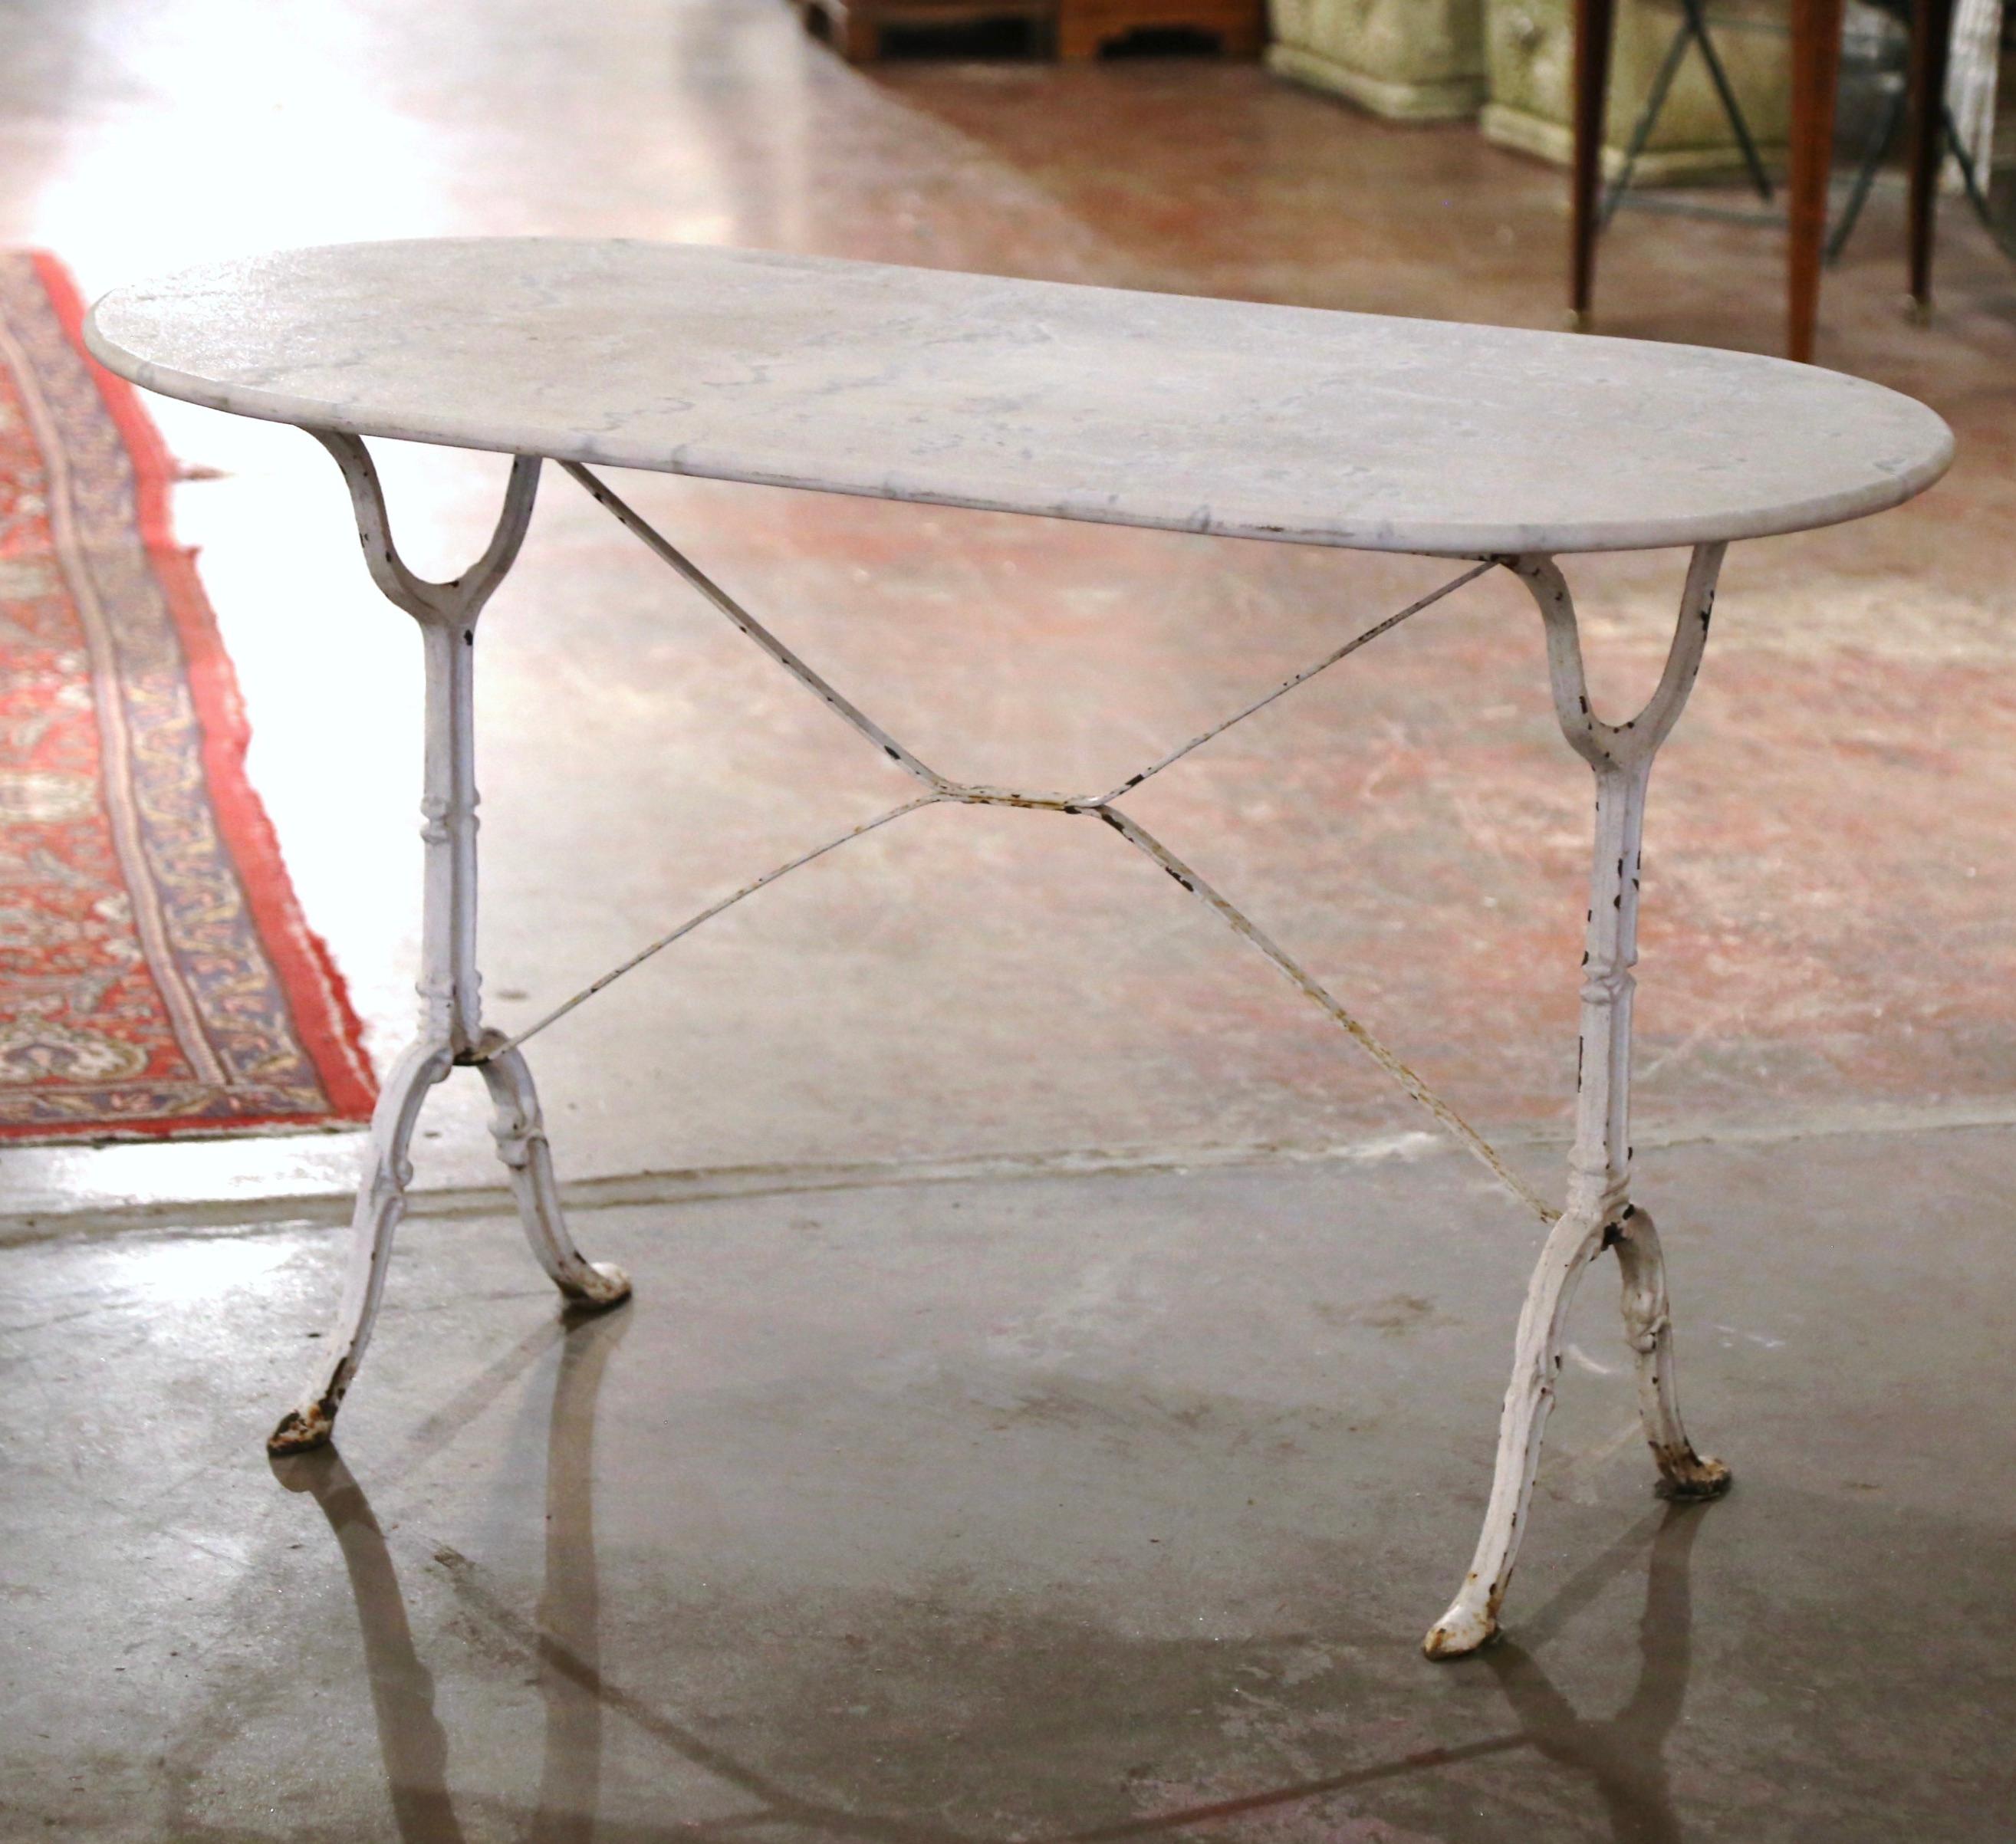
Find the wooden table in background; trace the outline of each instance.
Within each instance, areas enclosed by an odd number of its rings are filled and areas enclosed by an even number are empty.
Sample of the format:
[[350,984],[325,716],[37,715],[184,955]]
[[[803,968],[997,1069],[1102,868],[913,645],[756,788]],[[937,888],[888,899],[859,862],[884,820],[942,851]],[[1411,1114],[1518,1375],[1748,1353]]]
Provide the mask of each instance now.
[[870,62],[882,56],[884,29],[913,30],[978,24],[1006,18],[1025,20],[1053,46],[1059,58],[1067,63],[1097,59],[1104,47],[1144,30],[1183,30],[1215,38],[1227,57],[1258,58],[1266,39],[1264,0],[794,0],[808,28],[819,32],[848,63]]
[[1193,31],[1215,38],[1223,56],[1256,59],[1265,47],[1267,26],[1262,0],[1059,0],[1058,53],[1066,63],[1096,59],[1105,45],[1142,30],[1171,29]]
[[[1787,188],[1789,243],[1787,346],[1789,357],[1810,362],[1815,343],[1842,34],[1844,0],[1790,0],[1792,84]],[[1570,301],[1578,324],[1587,325],[1592,310],[1595,248],[1601,202],[1601,164],[1616,0],[1577,0]],[[1941,111],[1950,44],[1954,0],[1915,0],[1912,26],[1910,216],[1910,291],[1921,314],[1929,311],[1936,185],[1942,149]]]

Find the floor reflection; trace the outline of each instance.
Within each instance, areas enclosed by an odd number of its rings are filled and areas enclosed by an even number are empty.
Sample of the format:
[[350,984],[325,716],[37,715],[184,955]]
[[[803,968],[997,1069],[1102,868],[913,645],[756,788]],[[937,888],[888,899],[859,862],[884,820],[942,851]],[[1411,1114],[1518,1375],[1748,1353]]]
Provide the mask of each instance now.
[[[1665,1748],[1683,1710],[1690,1666],[1690,1556],[1705,1508],[1675,1505],[1636,1528],[1576,1575],[1509,1639],[1458,1670],[1489,1670],[1518,1727],[1463,1742],[1419,1749],[1225,1799],[1086,1827],[1032,1824],[1017,1835],[1065,1844],[1165,1835],[1251,1821],[1327,1825],[1337,1814],[1320,1809],[1343,1794],[1531,1749],[1589,1786],[1618,1844],[1669,1844],[1683,1835],[1672,1800]],[[729,1818],[620,1829],[628,1843],[732,1835],[766,1823],[815,1826],[829,1835],[912,1844],[977,1844],[982,1835],[930,1817],[859,1811],[845,1786],[808,1795],[728,1755],[640,1696],[603,1677],[593,1484],[596,1404],[606,1369],[632,1317],[623,1312],[570,1323],[561,1338],[546,1432],[545,1574],[535,1621],[502,1605],[454,1551],[436,1552],[463,1600],[533,1655],[545,1724],[536,1806],[524,1833],[541,1844],[583,1844],[611,1831],[599,1823],[606,1720],[611,1710],[680,1758],[747,1795],[756,1808]],[[436,1713],[434,1680],[418,1655],[393,1558],[364,1490],[336,1449],[275,1463],[283,1484],[314,1497],[337,1541],[355,1601],[385,1778],[401,1844],[462,1844],[466,1835],[448,1790],[448,1738]],[[1647,1573],[1636,1685],[1622,1707],[1607,1716],[1583,1716],[1550,1678],[1535,1655],[1644,1558]]]
[[[607,1365],[633,1317],[626,1311],[569,1319],[561,1342],[547,1429],[545,1580],[537,1613],[538,1684],[545,1717],[538,1808],[528,1834],[544,1844],[586,1844],[594,1834],[603,1760],[603,1709],[596,1684],[599,1648],[599,1587],[594,1537],[593,1442],[596,1400]],[[434,1680],[417,1655],[394,1560],[365,1493],[334,1447],[273,1463],[281,1483],[313,1497],[338,1541],[357,1608],[375,1719],[398,1836],[403,1844],[462,1844],[465,1834],[447,1790],[448,1737],[434,1711]]]
[[378,1738],[401,1844],[460,1844],[464,1835],[451,1805],[446,1786],[447,1737],[434,1710],[434,1681],[416,1655],[397,1573],[380,1526],[362,1489],[334,1447],[273,1463],[275,1472],[286,1488],[312,1495],[337,1539],[357,1606]]
[[[1665,1746],[1682,1713],[1691,1662],[1690,1551],[1707,1507],[1677,1504],[1668,1507],[1651,1544],[1646,1598],[1639,1632],[1640,1674],[1633,1693],[1615,1713],[1600,1719],[1582,1716],[1548,1677],[1530,1650],[1509,1639],[1482,1655],[1531,1743],[1545,1758],[1587,1776],[1602,1804],[1617,1844],[1673,1844],[1683,1835],[1672,1799]],[[1543,1615],[1561,1617],[1586,1604],[1602,1583],[1578,1578]]]
[[531,1835],[545,1844],[584,1844],[592,1837],[599,1799],[603,1752],[603,1708],[599,1691],[600,1645],[599,1576],[594,1526],[592,1458],[596,1405],[607,1364],[635,1316],[628,1310],[589,1316],[570,1328],[560,1350],[547,1444],[545,1571],[538,1609],[538,1687],[546,1717],[538,1813]]
[[[1636,1686],[1622,1708],[1608,1718],[1583,1718],[1549,1679],[1526,1645],[1502,1640],[1479,1655],[1496,1679],[1520,1726],[1517,1731],[1463,1744],[1419,1751],[1319,1779],[1073,1833],[1057,1844],[1103,1844],[1244,1819],[1331,1798],[1350,1790],[1528,1748],[1591,1780],[1617,1844],[1671,1844],[1684,1835],[1671,1798],[1665,1745],[1683,1706],[1690,1664],[1690,1553],[1707,1506],[1674,1504],[1658,1519],[1651,1540],[1646,1601],[1639,1628],[1640,1671]],[[1646,1546],[1643,1523],[1578,1574],[1523,1627],[1529,1645],[1542,1645],[1631,1568]],[[1474,1663],[1438,1669],[1474,1670]]]

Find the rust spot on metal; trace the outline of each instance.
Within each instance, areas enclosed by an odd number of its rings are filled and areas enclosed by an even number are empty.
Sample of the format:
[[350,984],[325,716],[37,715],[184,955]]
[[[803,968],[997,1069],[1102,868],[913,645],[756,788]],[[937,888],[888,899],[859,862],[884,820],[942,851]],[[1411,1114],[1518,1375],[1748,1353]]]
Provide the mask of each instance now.
[[267,1440],[268,1451],[277,1456],[309,1451],[327,1444],[332,1439],[338,1399],[332,1396],[305,1409],[295,1410],[285,1416]]

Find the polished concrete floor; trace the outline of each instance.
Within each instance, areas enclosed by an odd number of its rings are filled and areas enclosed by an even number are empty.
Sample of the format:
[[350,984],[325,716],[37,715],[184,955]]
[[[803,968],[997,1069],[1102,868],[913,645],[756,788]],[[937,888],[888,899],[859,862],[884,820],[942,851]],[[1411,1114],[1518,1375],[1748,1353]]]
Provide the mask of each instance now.
[[509,1222],[482,1215],[418,1225],[337,1452],[268,1466],[258,1437],[290,1386],[337,1274],[333,1238],[298,1228],[27,1245],[5,1255],[7,1646],[0,1662],[0,1831],[108,1840],[803,1839],[945,1844],[1168,1836],[1320,1844],[1718,1839],[1756,1844],[2007,1839],[2016,1797],[2007,1736],[2016,1712],[2016,1431],[2004,1265],[2016,1166],[2006,1131],[1953,1130],[1668,1151],[1647,1161],[1676,1260],[1683,1390],[1697,1440],[1737,1470],[1726,1501],[1673,1508],[1653,1497],[1607,1263],[1586,1285],[1503,1643],[1470,1662],[1431,1666],[1417,1647],[1467,1562],[1487,1474],[1507,1335],[1531,1246],[1460,1156],[869,1188],[579,1212],[583,1246],[634,1273],[631,1305],[567,1328]]
[[[1954,422],[1960,456],[1948,480],[1895,514],[1739,549],[1705,674],[1654,783],[1647,861],[1639,1142],[1682,1314],[1682,1364],[1703,1441],[1741,1477],[1700,1513],[1660,1512],[1648,1496],[1607,1303],[1593,1278],[1510,1643],[1432,1670],[1413,1648],[1461,1570],[1487,1482],[1496,1401],[1532,1238],[1376,1071],[1222,927],[1091,829],[1015,812],[941,812],[798,875],[636,974],[533,1046],[583,1240],[639,1281],[632,1310],[571,1332],[496,1213],[478,1084],[437,1097],[391,1303],[341,1458],[268,1473],[257,1440],[327,1308],[355,1135],[164,1148],[27,1149],[0,1159],[5,1646],[0,1811],[23,1835],[319,1838],[2007,1838],[2009,1294],[2002,1257],[2016,1169],[2016,271],[1951,210],[1930,327],[1902,313],[1897,202],[1882,194],[1830,281],[1821,356],[1924,397]],[[0,12],[0,238],[56,250],[92,290],[182,261],[279,243],[449,232],[596,232],[722,242],[1514,324],[1553,324],[1562,297],[1561,176],[1460,128],[1402,130],[1245,67],[1137,58],[1064,71],[1016,60],[909,59],[853,70],[804,40],[781,0],[65,0]],[[1143,820],[1246,904],[1544,1184],[1572,1091],[1586,772],[1547,707],[1537,620],[1491,581],[1397,634],[1157,784]],[[906,741],[973,778],[1113,781],[1435,580],[1434,566],[644,479],[636,498]],[[487,991],[509,1023],[694,908],[891,798],[889,777],[853,739],[562,481],[487,621],[481,669]],[[410,1010],[416,933],[417,648],[357,562],[337,480],[295,433],[164,405],[191,472],[177,499],[247,692],[253,767],[311,918],[329,936],[381,1059]],[[1769,233],[1651,217],[1620,219],[1604,248],[1604,330],[1769,349],[1778,335],[1781,252]],[[1649,687],[1683,560],[1593,560],[1571,573],[1587,599],[1598,690],[1622,708]],[[387,451],[395,522],[416,563],[452,574],[481,544],[501,472],[493,462]]]

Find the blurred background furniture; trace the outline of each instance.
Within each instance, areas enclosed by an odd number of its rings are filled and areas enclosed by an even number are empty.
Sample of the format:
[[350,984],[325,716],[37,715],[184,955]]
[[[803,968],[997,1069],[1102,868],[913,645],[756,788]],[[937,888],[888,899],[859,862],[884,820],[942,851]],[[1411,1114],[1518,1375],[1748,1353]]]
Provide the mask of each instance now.
[[[1789,70],[1783,0],[1712,0],[1711,41],[1729,91],[1723,95],[1710,65],[1687,39],[1690,10],[1683,0],[1618,0],[1600,158],[1603,176],[1614,184],[1630,165],[1637,180],[1655,186],[1715,180],[1744,171],[1748,163],[1736,124],[1739,118],[1766,166],[1782,164],[1787,133]],[[1479,124],[1487,139],[1568,167],[1574,160],[1576,0],[1486,0],[1485,38],[1489,97]]]
[[1028,20],[1032,33],[1048,37],[1056,27],[1059,0],[795,0],[807,30],[826,38],[840,56],[850,63],[871,61],[882,56],[884,30],[921,30],[981,24],[1005,19]]
[[1057,46],[1059,56],[1066,62],[1095,59],[1104,48],[1143,31],[1178,31],[1215,38],[1223,56],[1257,59],[1267,35],[1265,0],[1058,0]]
[[[1788,257],[1787,350],[1793,358],[1810,362],[1815,341],[1843,29],[1844,0],[1790,0],[1788,160],[1786,184]],[[1570,303],[1577,324],[1587,325],[1593,304],[1595,244],[1601,220],[1601,163],[1617,11],[1616,0],[1576,0],[1575,132]],[[1917,0],[1911,10],[1910,229],[1910,289],[1921,313],[1929,311],[1935,191],[1943,152],[1943,99],[1953,16],[1953,0]]]
[[1375,113],[1392,119],[1427,120],[1467,117],[1476,112],[1485,94],[1485,0],[1273,0],[1269,9],[1273,41],[1266,52],[1269,67],[1285,77],[1337,93]]
[[1025,20],[1037,49],[1049,48],[1064,62],[1092,60],[1109,45],[1144,31],[1179,32],[1215,39],[1224,56],[1258,57],[1265,40],[1265,0],[794,0],[808,31],[824,38],[849,63],[869,62],[884,55],[885,31],[921,31],[985,25],[1001,20]]
[[1745,174],[1762,200],[1770,202],[1773,191],[1764,160],[1707,13],[1705,0],[1679,0],[1679,17],[1651,80],[1604,203],[1602,221],[1605,225],[1628,194],[1644,156],[1662,125],[1682,71],[1691,69],[1701,73],[1712,89],[1715,100],[1741,153]]
[[[1963,194],[1982,225],[2007,253],[2016,257],[2010,235],[1998,221],[1991,197],[1998,79],[2004,26],[2004,0],[1957,0],[1942,112],[1946,159],[1938,189]],[[1911,97],[1910,0],[1868,0],[1849,15],[1845,38],[1844,74],[1852,54],[1863,67],[1877,102],[1865,132],[1859,169],[1827,241],[1823,260],[1831,266],[1852,235],[1877,173],[1905,123]],[[1926,259],[1929,262],[1930,214]]]

